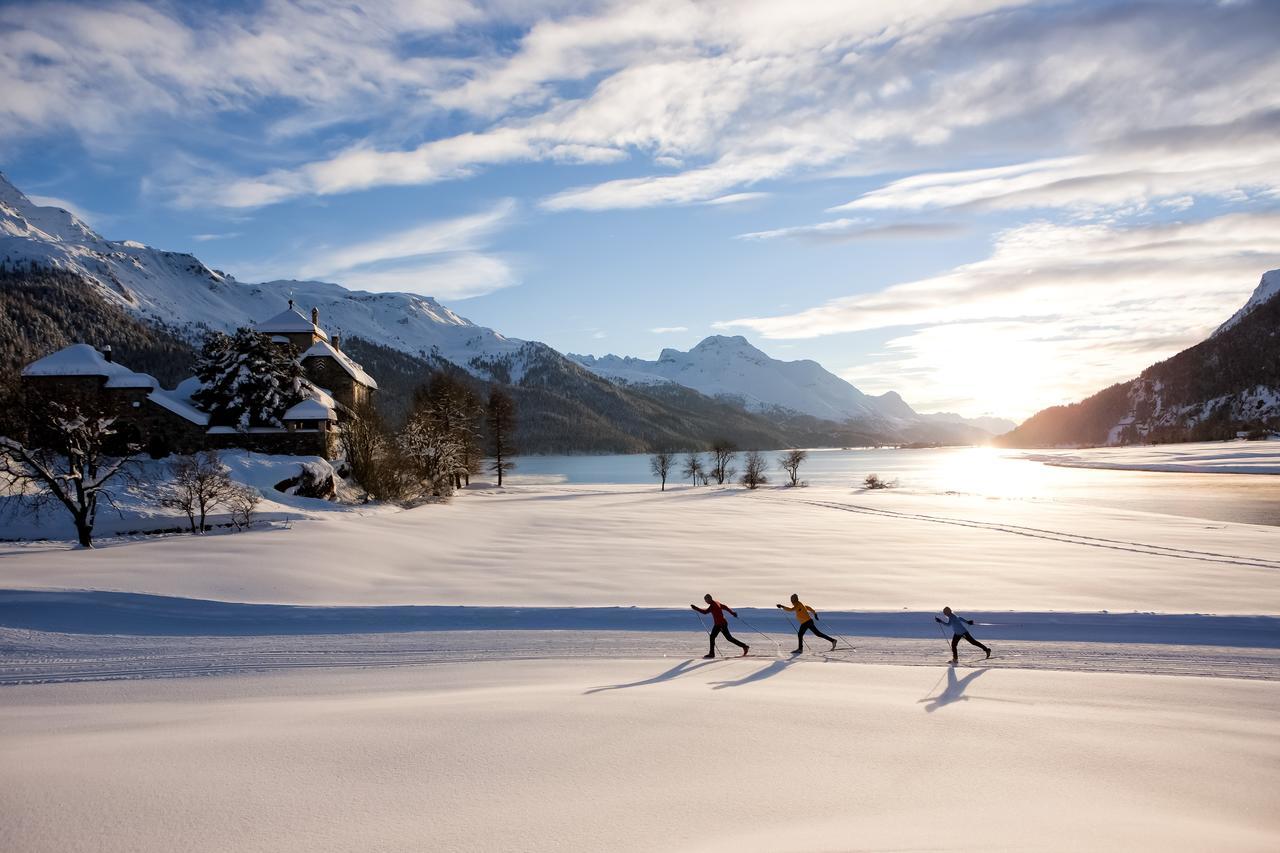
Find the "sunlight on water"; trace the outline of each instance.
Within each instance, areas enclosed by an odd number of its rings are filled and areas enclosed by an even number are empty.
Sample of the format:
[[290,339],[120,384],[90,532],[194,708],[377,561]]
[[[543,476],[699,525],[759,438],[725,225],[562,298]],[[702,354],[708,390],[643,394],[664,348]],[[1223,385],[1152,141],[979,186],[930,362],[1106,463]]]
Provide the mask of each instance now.
[[[996,499],[1071,502],[1216,520],[1280,525],[1280,477],[1226,474],[1188,474],[1064,468],[1027,460],[1022,451],[973,447],[930,449],[812,449],[801,471],[801,479],[810,485],[862,491],[865,476],[874,473],[884,480],[897,481],[902,491],[975,495]],[[540,456],[519,458],[512,485],[601,484],[654,484],[647,455],[603,455],[599,456]],[[784,479],[775,461],[778,452],[768,452],[771,483],[778,484]],[[682,460],[677,460],[668,487],[688,486],[679,476]]]

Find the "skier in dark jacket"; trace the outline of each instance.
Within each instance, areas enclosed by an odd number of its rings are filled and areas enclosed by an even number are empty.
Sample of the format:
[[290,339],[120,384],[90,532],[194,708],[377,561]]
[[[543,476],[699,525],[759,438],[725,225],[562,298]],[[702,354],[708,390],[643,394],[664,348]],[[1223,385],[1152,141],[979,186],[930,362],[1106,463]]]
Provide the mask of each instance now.
[[733,610],[717,601],[709,594],[704,595],[704,600],[708,605],[705,609],[691,603],[691,608],[699,613],[712,615],[714,626],[710,634],[710,652],[703,658],[716,658],[716,637],[722,635],[730,642],[740,647],[744,656],[749,652],[749,646],[733,637],[728,629],[727,621],[724,615],[726,611],[738,619],[738,614]]
[[952,659],[953,664],[958,662],[958,644],[961,639],[965,639],[971,644],[983,650],[986,654],[986,658],[990,657],[992,649],[973,638],[966,626],[971,626],[975,624],[972,620],[967,620],[954,613],[949,607],[943,607],[943,614],[947,619],[935,618],[935,622],[951,628],[953,633],[951,641]]

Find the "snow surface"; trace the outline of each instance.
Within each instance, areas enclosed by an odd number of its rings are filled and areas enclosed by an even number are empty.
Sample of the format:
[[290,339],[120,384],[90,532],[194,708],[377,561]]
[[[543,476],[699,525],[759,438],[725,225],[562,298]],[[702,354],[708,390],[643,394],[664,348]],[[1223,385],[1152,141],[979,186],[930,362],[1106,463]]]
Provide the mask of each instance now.
[[[13,545],[0,558],[0,589],[100,589],[222,601],[322,605],[683,606],[708,590],[734,606],[769,607],[795,590],[819,610],[936,610],[946,603],[958,609],[1029,611],[1128,611],[1280,615],[1280,528],[1199,520],[1088,506],[988,500],[979,497],[852,492],[841,488],[745,489],[523,486],[514,488],[465,490],[450,503],[397,512],[386,508],[346,507],[271,494],[271,511],[305,509],[310,519],[282,528],[218,537],[177,536],[76,552],[61,546]],[[267,486],[288,476],[285,458],[232,455],[233,471]]]
[[1280,695],[1278,682],[935,667],[877,667],[677,659],[637,661],[511,661],[368,670],[2,688],[0,714],[0,848],[25,851],[440,850],[800,851],[817,850],[1274,850],[1280,842],[1280,724],[1274,711]]
[[1280,441],[1228,441],[1161,445],[1095,448],[1066,452],[1041,452],[1024,454],[1026,459],[1062,467],[1189,473],[1280,474]]

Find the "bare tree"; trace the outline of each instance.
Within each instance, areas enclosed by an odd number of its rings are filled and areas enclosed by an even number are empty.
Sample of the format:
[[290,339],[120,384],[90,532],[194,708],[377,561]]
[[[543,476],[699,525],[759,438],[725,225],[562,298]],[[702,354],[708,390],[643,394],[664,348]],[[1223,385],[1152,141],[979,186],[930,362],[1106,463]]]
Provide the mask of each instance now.
[[248,529],[252,525],[257,507],[263,497],[258,490],[247,485],[235,483],[225,502],[230,512],[231,520],[238,530]]
[[7,491],[32,497],[24,506],[37,513],[46,505],[59,505],[71,515],[80,546],[92,548],[92,533],[100,500],[113,504],[112,485],[126,478],[138,450],[136,444],[119,447],[119,456],[106,453],[115,436],[114,419],[101,408],[90,405],[44,402],[35,410],[40,413],[32,431],[32,447],[0,435],[0,479]]
[[726,482],[731,482],[736,470],[733,466],[733,462],[736,456],[737,448],[731,441],[720,439],[713,442],[711,450],[711,466],[709,470],[710,476],[716,479],[717,484],[722,485]]
[[683,476],[691,479],[693,486],[698,486],[703,477],[704,472],[703,465],[700,455],[696,451],[691,451],[686,454],[682,472]]
[[779,467],[783,469],[788,475],[790,480],[789,485],[793,487],[799,486],[798,471],[803,462],[807,459],[807,451],[798,449],[791,449],[780,455],[777,460]]
[[675,461],[675,454],[668,451],[659,451],[650,456],[650,468],[653,475],[661,478],[661,490],[665,492],[665,484],[672,467]]
[[498,475],[497,486],[502,487],[504,474],[517,466],[509,459],[516,451],[514,444],[515,414],[515,404],[511,397],[501,389],[496,387],[491,391],[486,407],[486,422],[488,427],[491,461],[489,469]]
[[763,454],[758,451],[753,450],[746,453],[744,472],[740,482],[748,488],[754,490],[760,485],[767,483],[767,477],[765,473],[768,468],[768,464]]
[[206,450],[193,455],[178,455],[169,465],[174,491],[161,501],[162,505],[183,512],[188,518],[192,534],[203,533],[206,529],[206,517],[210,510],[226,501],[234,489],[234,485],[216,450]]
[[366,498],[389,501],[403,500],[414,487],[412,467],[403,458],[398,444],[373,405],[365,402],[342,426],[340,435],[345,457],[353,478],[366,490]]

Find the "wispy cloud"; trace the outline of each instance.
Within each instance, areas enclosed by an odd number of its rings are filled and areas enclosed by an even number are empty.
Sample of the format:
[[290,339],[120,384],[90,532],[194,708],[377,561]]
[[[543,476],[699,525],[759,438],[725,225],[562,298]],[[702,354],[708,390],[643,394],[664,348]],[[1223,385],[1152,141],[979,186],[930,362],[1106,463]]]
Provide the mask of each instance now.
[[192,239],[198,242],[205,242],[235,238],[240,236],[242,232],[225,232],[223,233],[201,233],[192,235]]
[[781,238],[800,239],[819,243],[885,239],[932,239],[952,237],[965,232],[967,228],[960,223],[938,222],[904,222],[874,225],[868,225],[869,220],[860,218],[843,218],[815,224],[783,228],[737,235],[737,239],[748,240],[769,240]]
[[302,277],[331,279],[352,287],[377,291],[401,290],[457,300],[482,295],[517,283],[516,273],[505,258],[484,252],[494,236],[511,221],[517,207],[513,199],[502,199],[486,211],[452,219],[431,221],[377,238],[323,250],[312,255],[297,270]]
[[1209,332],[1244,301],[1262,271],[1280,266],[1280,213],[1233,214],[1202,221],[1129,227],[1037,222],[1001,234],[990,257],[932,278],[898,284],[875,293],[838,299],[793,314],[738,319],[714,324],[721,329],[748,328],[770,339],[795,339],[887,328],[905,328],[878,357],[848,373],[871,390],[896,389],[928,406],[961,398],[986,408],[1025,414],[1044,405],[1065,401],[1134,375],[1147,365],[1176,351],[1175,342],[1191,343]]
[[672,326],[670,327],[655,327],[651,329],[651,333],[660,335],[687,332],[689,327],[681,326]]
[[28,198],[37,205],[60,208],[66,210],[74,215],[86,224],[92,227],[105,224],[112,218],[107,215],[91,211],[67,199],[51,196],[32,194],[27,194]]
[[[1007,163],[1027,163],[1018,176],[968,176],[962,188],[901,184],[853,202],[863,207],[932,206],[967,197],[974,203],[1018,203],[1002,187],[974,180],[1011,180],[1031,197],[1088,195],[1091,180],[1108,197],[1198,193],[1233,184],[1276,187],[1264,135],[1235,138],[1237,175],[1176,156],[1185,127],[1227,127],[1280,108],[1280,61],[1271,36],[1280,25],[1280,7],[1273,3],[1222,5],[1194,1],[1155,7],[1123,0],[1045,8],[1033,0],[900,0],[894,3],[809,2],[782,8],[773,0],[646,0],[606,4],[379,0],[324,9],[285,0],[181,15],[175,7],[108,0],[102,3],[16,4],[0,9],[0,139],[69,130],[90,146],[121,146],[197,119],[271,109],[269,136],[298,142],[274,153],[282,162],[186,188],[181,203],[252,207],[298,198],[462,179],[495,165],[524,161],[606,164],[629,158],[653,172],[571,187],[543,199],[545,210],[593,210],[748,201],[761,181],[821,173],[918,172],[958,149],[991,151]],[[1148,133],[1131,151],[1107,146]],[[1142,150],[1162,151],[1155,166],[1142,163]],[[1051,147],[1070,156],[1046,161],[1038,153]]]

